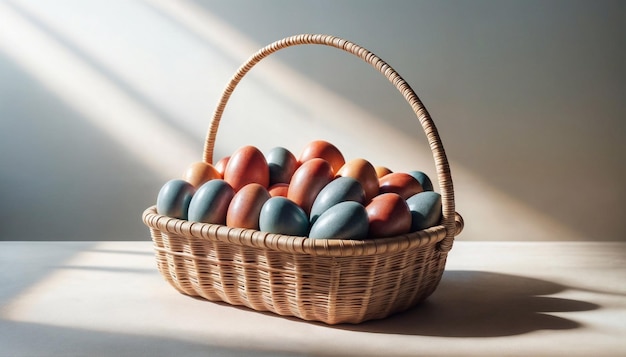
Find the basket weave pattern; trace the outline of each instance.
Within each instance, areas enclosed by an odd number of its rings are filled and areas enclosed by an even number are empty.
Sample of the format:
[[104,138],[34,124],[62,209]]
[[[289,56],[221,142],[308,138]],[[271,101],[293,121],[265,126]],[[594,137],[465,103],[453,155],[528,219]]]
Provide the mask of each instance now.
[[227,102],[235,87],[250,69],[263,58],[282,48],[303,44],[320,44],[335,47],[354,54],[371,64],[387,77],[398,89],[413,108],[425,131],[434,157],[442,196],[443,217],[440,225],[421,231],[394,237],[363,240],[318,240],[181,220],[159,215],[154,206],[144,210],[143,221],[150,229],[156,255],[157,267],[164,278],[181,293],[248,307],[252,309],[328,323],[358,323],[368,320],[382,318],[411,307],[423,300],[434,292],[444,271],[447,255],[452,246],[454,236],[459,234],[463,227],[463,220],[454,210],[454,199],[448,163],[436,129],[427,112],[408,84],[386,63],[362,47],[336,37],[324,35],[298,35],[275,42],[257,52],[237,71],[224,91],[208,130],[203,161],[212,162],[213,149],[218,125]]

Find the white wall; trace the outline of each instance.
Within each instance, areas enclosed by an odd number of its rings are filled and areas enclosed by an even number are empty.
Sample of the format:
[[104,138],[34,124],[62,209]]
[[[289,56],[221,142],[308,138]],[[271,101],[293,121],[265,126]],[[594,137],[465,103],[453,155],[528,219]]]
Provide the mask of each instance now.
[[[220,93],[230,76],[253,51],[272,41],[297,33],[328,33],[354,41],[382,57],[412,85],[433,116],[451,162],[458,210],[467,221],[462,240],[625,240],[626,232],[624,145],[626,76],[625,5],[619,1],[261,1],[56,1],[15,0],[0,2],[0,223],[0,239],[66,239],[83,240],[150,239],[139,218],[143,209],[153,204],[159,187],[165,180],[180,175],[188,163],[200,159],[205,131]],[[419,125],[401,96],[380,74],[358,59],[332,48],[305,46],[284,50],[259,64],[238,87],[224,115],[216,143],[216,156],[224,156],[241,145],[254,144],[265,150],[280,144],[298,152],[307,141],[321,137],[337,143],[347,157],[364,157],[397,170],[421,169],[434,175],[434,166]]]

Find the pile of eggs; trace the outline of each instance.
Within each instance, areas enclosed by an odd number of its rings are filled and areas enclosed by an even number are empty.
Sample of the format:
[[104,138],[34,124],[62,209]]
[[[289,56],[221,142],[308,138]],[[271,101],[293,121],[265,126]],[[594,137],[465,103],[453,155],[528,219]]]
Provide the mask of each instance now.
[[362,239],[395,236],[421,230],[438,224],[441,218],[441,195],[435,192],[428,176],[421,171],[393,172],[386,167],[375,166],[361,157],[346,162],[339,148],[326,141],[319,140],[308,143],[297,159],[287,148],[275,147],[265,155],[255,146],[242,146],[230,156],[223,158],[213,165],[199,161],[190,165],[181,179],[169,180],[159,191],[156,208],[159,214],[179,219],[251,229],[272,233],[322,239]]

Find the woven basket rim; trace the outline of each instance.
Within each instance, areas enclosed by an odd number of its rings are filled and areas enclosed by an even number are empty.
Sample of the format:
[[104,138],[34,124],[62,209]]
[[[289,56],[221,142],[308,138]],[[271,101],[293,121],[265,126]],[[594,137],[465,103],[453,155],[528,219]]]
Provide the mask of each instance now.
[[[378,238],[373,238],[362,240],[336,239],[314,239],[306,237],[276,234],[249,229],[229,227],[222,225],[188,221],[158,214],[154,205],[146,209],[141,217],[143,221],[149,228],[172,234],[176,234],[192,239],[220,241],[256,248],[299,254],[322,256],[359,256],[394,253],[402,250],[437,244],[446,237],[446,227],[441,224],[419,231],[392,237]],[[459,213],[455,214],[456,236],[463,230],[464,222]]]

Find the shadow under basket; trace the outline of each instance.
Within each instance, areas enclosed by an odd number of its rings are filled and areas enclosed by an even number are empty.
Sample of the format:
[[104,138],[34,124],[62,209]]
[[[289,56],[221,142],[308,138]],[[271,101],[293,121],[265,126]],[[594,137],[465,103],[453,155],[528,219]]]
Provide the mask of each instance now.
[[409,102],[425,132],[434,157],[442,199],[442,219],[439,225],[420,231],[393,237],[360,240],[320,239],[283,235],[206,223],[193,222],[160,215],[154,205],[144,211],[142,218],[150,230],[155,249],[157,266],[162,275],[175,289],[184,294],[275,313],[329,324],[354,323],[383,318],[414,306],[432,294],[440,282],[454,237],[460,233],[464,224],[460,215],[454,211],[454,197],[448,162],[436,128],[429,115],[411,88],[389,65],[367,50],[353,43],[329,35],[296,35],[273,43],[261,49],[239,68],[224,91],[210,125],[204,150],[204,161],[211,164],[218,125],[227,102],[237,84],[254,65],[272,53],[287,47],[305,44],[327,45],[349,52],[371,64],[390,80]]

